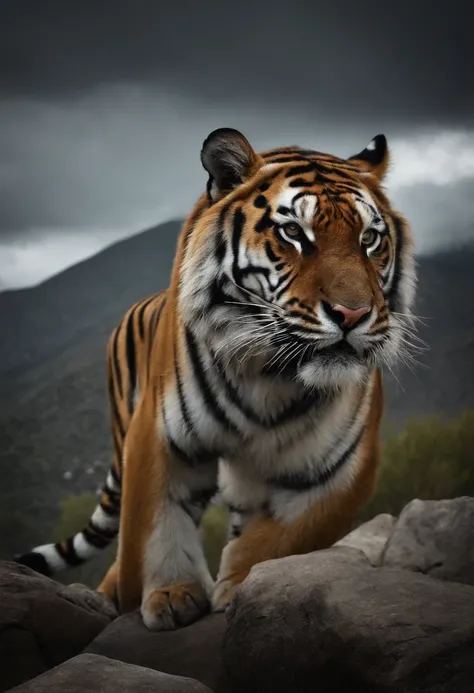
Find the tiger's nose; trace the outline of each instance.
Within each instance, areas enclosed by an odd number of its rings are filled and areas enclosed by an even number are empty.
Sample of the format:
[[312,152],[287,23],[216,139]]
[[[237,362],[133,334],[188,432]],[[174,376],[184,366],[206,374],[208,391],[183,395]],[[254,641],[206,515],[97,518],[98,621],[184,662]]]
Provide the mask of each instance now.
[[337,324],[341,327],[350,329],[356,326],[362,319],[365,316],[371,311],[371,306],[363,306],[353,309],[340,304],[330,305],[325,302],[324,308],[329,317]]

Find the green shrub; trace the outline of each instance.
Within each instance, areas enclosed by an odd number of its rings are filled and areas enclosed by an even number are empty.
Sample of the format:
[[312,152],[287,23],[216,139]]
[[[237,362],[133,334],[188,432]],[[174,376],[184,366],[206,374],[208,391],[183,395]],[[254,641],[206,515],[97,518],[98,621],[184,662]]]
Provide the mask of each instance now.
[[202,538],[204,551],[209,567],[210,571],[214,578],[216,577],[222,550],[226,542],[228,529],[228,514],[226,508],[216,504],[209,507],[203,517],[202,524]]
[[431,416],[409,422],[400,434],[388,433],[383,442],[381,468],[374,498],[358,519],[365,520],[379,513],[386,512],[397,515],[408,502],[415,498],[426,500],[436,500],[466,495],[474,495],[474,410],[467,410],[458,417],[447,420],[439,416]]

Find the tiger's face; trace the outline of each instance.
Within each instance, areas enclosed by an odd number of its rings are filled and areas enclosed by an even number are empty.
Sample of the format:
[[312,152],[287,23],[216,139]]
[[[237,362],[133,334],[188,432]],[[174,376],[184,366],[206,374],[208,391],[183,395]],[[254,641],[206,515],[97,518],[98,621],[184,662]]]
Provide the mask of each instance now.
[[348,160],[295,147],[283,148],[256,154],[242,134],[232,130],[218,130],[211,134],[203,146],[202,161],[210,176],[204,210],[190,233],[186,281],[183,281],[184,315],[217,344],[216,349],[242,364],[256,364],[259,369],[292,376],[308,385],[338,386],[361,378],[374,367],[391,364],[401,357],[410,325],[410,310],[413,299],[415,278],[411,232],[404,218],[393,210],[381,186],[388,164],[388,150],[384,136],[378,136],[359,154]]

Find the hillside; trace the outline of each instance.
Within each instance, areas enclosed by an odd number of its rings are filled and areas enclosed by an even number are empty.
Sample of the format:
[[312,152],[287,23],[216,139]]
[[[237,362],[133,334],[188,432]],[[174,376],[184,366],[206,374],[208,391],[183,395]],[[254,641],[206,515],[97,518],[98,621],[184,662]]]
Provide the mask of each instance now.
[[[69,494],[98,488],[109,463],[111,451],[105,383],[105,347],[110,331],[124,310],[137,299],[167,286],[180,223],[170,222],[120,242],[34,288],[0,294],[0,376],[2,380],[0,399],[0,469],[2,476],[0,495],[0,533],[7,537],[6,527],[12,527],[8,541],[0,542],[0,557],[27,541],[42,541],[56,521],[58,502]],[[416,311],[427,325],[419,324],[419,335],[431,348],[419,358],[421,363],[413,375],[404,367],[396,373],[400,386],[389,373],[386,377],[386,420],[400,425],[408,417],[435,411],[451,415],[473,404],[474,320],[471,305],[474,246],[419,259],[419,291]]]
[[44,362],[67,346],[83,339],[94,333],[100,325],[112,325],[119,317],[125,307],[142,296],[166,287],[181,222],[172,221],[118,242],[89,258],[32,288],[0,292],[0,377],[3,383],[13,382],[30,369]]

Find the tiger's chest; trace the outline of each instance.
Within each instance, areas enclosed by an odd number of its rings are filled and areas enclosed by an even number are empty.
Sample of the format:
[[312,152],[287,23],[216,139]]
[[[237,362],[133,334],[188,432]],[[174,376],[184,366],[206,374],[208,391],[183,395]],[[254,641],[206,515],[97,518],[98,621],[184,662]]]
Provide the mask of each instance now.
[[357,386],[348,387],[345,391],[331,394],[315,390],[311,392],[304,390],[292,381],[275,381],[267,377],[247,379],[229,378],[224,381],[211,373],[206,391],[193,377],[183,381],[181,389],[168,393],[164,404],[167,436],[191,459],[208,451],[210,456],[223,458],[241,469],[264,478],[291,470],[295,473],[306,473],[323,465],[331,456],[331,450],[338,446],[363,413],[359,410],[365,391]]

